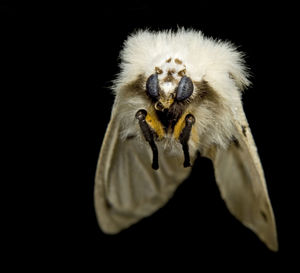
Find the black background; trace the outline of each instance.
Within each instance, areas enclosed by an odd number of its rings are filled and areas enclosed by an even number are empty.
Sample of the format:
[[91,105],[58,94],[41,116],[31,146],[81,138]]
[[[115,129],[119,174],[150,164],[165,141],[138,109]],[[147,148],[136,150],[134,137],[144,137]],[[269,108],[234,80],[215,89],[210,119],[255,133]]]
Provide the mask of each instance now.
[[[263,264],[268,268],[275,268],[279,264],[289,267],[299,258],[297,223],[298,219],[296,186],[299,180],[294,174],[299,160],[291,158],[291,154],[297,154],[297,109],[294,105],[298,88],[291,64],[296,63],[294,32],[295,19],[292,6],[276,4],[261,6],[241,1],[237,4],[193,1],[169,2],[127,1],[122,3],[80,4],[35,6],[29,12],[23,13],[21,7],[16,15],[21,19],[17,27],[23,30],[22,44],[33,44],[33,50],[37,55],[37,73],[40,80],[38,100],[38,109],[45,112],[41,122],[46,125],[42,131],[49,139],[42,142],[39,147],[47,158],[41,165],[47,165],[47,170],[40,174],[40,184],[34,190],[40,202],[34,204],[34,217],[37,223],[31,230],[38,241],[36,249],[45,264],[51,265],[58,259],[72,265],[82,263],[86,265],[96,265],[101,272],[105,264],[130,268],[142,262],[139,268],[142,272],[152,266],[158,270],[159,261],[168,269],[183,265],[188,269],[204,270],[204,265],[217,266],[228,269],[260,268]],[[212,165],[208,160],[199,157],[191,176],[178,189],[167,205],[149,217],[117,235],[111,236],[103,234],[97,224],[93,204],[94,177],[99,151],[110,116],[113,98],[109,88],[118,71],[119,53],[127,36],[135,30],[149,28],[153,30],[172,29],[176,30],[177,26],[201,30],[205,35],[231,41],[246,53],[246,61],[251,71],[253,84],[243,95],[244,107],[262,162],[278,228],[279,252],[275,253],[268,250],[253,233],[241,225],[227,210],[214,180]],[[35,120],[39,114],[34,112]]]

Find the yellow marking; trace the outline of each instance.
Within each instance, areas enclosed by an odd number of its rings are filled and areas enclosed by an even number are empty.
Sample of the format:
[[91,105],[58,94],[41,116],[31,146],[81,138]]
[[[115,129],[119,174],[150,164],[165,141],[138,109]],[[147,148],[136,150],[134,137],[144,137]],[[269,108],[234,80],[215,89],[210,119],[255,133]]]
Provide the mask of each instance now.
[[185,118],[188,113],[184,113],[179,119],[176,124],[174,128],[174,130],[173,135],[175,139],[179,140],[180,135],[182,131],[185,126]]
[[191,135],[191,137],[190,135],[192,141],[197,144],[199,144],[199,136],[197,132],[197,130],[195,126],[192,127]]
[[164,137],[165,133],[163,127],[161,123],[158,119],[155,113],[154,109],[149,110],[146,117],[146,121],[150,127],[154,130],[160,140],[161,139]]
[[[176,124],[174,128],[173,135],[175,139],[179,140],[179,138],[186,124],[185,119],[186,115],[190,114],[187,112],[180,117],[180,118]],[[199,143],[199,138],[196,127],[193,125],[191,132],[190,139],[197,144]]]

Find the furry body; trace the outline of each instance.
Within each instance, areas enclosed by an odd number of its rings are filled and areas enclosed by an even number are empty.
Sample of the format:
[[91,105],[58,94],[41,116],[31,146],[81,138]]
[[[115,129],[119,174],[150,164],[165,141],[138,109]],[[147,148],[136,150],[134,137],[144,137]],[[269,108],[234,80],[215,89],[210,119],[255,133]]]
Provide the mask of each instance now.
[[272,208],[269,198],[263,171],[253,138],[242,105],[241,98],[242,90],[249,85],[247,70],[244,64],[243,56],[232,44],[204,37],[199,31],[181,29],[176,32],[166,31],[156,32],[140,31],[128,37],[121,54],[121,71],[114,83],[113,90],[116,95],[111,117],[100,152],[95,179],[95,207],[98,220],[103,231],[107,233],[117,233],[156,211],[164,205],[171,197],[180,183],[188,177],[197,151],[213,161],[216,181],[222,197],[231,213],[247,227],[256,233],[259,238],[272,250],[278,250],[276,227]]

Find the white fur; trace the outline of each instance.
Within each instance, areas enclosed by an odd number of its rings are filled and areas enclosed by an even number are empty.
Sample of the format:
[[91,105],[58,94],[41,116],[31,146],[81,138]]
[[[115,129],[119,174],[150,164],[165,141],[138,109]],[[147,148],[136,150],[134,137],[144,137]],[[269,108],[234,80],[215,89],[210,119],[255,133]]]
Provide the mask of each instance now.
[[200,81],[204,75],[217,81],[223,82],[223,79],[220,79],[220,75],[225,74],[232,73],[241,88],[249,84],[242,56],[231,43],[204,37],[200,31],[179,29],[177,32],[167,31],[156,32],[144,31],[139,31],[131,35],[125,42],[123,51],[121,53],[121,72],[117,83],[125,83],[135,80],[136,76],[142,73],[149,75],[153,74],[156,66],[161,66],[169,58],[173,59],[177,58],[181,60],[185,63],[187,71],[187,75],[191,77],[194,81]]
[[[239,108],[241,104],[241,90],[249,84],[247,76],[247,71],[242,56],[231,43],[204,37],[200,31],[180,29],[176,32],[168,31],[153,32],[149,31],[139,31],[131,35],[125,42],[123,51],[121,53],[121,71],[115,82],[114,91],[116,95],[116,103],[123,129],[122,136],[125,137],[138,131],[137,123],[134,117],[136,112],[141,108],[146,109],[151,105],[150,101],[145,101],[145,99],[126,96],[126,90],[122,93],[123,87],[127,84],[136,80],[139,75],[143,75],[147,78],[154,73],[156,66],[162,70],[162,74],[159,74],[160,86],[167,95],[175,89],[180,79],[178,72],[185,69],[187,76],[191,78],[193,82],[199,82],[202,80],[206,80],[222,99],[222,109],[216,114],[209,110],[209,105],[204,105],[198,108],[192,110],[196,118],[196,127],[201,142],[204,147],[208,147],[212,144],[216,144],[222,147],[226,147],[234,132],[233,125],[233,119],[238,119],[236,112]],[[164,83],[162,80],[170,69],[174,70],[175,83]],[[175,59],[182,60],[181,64],[175,63]],[[191,147],[195,146],[194,142],[190,141]],[[169,58],[173,59],[169,62],[166,62]]]

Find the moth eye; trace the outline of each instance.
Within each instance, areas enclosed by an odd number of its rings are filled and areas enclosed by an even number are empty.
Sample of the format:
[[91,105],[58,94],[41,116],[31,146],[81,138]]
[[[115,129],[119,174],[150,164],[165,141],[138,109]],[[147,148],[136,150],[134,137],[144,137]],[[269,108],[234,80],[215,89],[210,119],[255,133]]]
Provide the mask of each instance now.
[[146,91],[149,96],[156,99],[159,97],[159,92],[158,75],[156,74],[152,74],[148,79],[146,83]]
[[176,100],[180,101],[184,100],[188,98],[192,95],[194,87],[193,84],[192,80],[189,77],[185,76],[183,76],[178,85],[177,92]]

